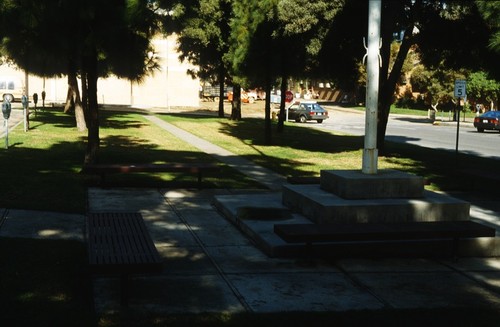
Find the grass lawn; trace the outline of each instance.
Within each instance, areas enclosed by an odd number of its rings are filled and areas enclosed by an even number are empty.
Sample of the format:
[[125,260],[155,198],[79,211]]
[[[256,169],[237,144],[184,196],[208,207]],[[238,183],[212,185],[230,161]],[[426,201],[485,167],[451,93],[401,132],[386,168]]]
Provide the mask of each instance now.
[[[326,325],[419,326],[423,325],[492,326],[498,322],[498,314],[493,311],[453,310],[394,310],[373,312],[240,314],[236,315],[220,314],[146,316],[132,312],[106,317],[96,323],[92,308],[89,279],[85,273],[86,265],[85,245],[79,242],[0,238],[0,324],[7,326],[155,326],[282,326]],[[86,133],[77,132],[73,117],[51,109],[32,116],[31,129],[26,133],[19,127],[9,133],[10,148],[0,150],[0,175],[2,179],[2,194],[0,208],[24,209],[84,213],[87,181],[80,173],[83,161]],[[321,169],[357,169],[361,167],[363,137],[343,135],[306,128],[297,124],[287,124],[284,134],[273,133],[273,145],[264,144],[263,119],[245,119],[239,122],[204,116],[160,115],[163,119],[255,162],[288,176],[317,176]],[[201,161],[214,162],[214,159],[150,123],[139,114],[134,113],[101,111],[101,142],[100,162],[180,162]],[[463,185],[451,175],[456,157],[452,154],[408,145],[388,144],[389,155],[380,158],[379,168],[394,168],[421,175],[431,182],[431,189],[458,190]],[[179,187],[192,186],[197,177],[174,174],[131,174],[126,176],[113,176],[109,181],[112,185],[148,187],[171,186]],[[232,169],[224,167],[221,173],[207,176],[203,186],[221,188],[256,188],[256,184]],[[460,156],[460,167],[496,167],[497,161]]]
[[[89,179],[80,173],[84,159],[86,132],[80,132],[76,129],[74,117],[63,113],[59,110],[39,111],[36,117],[31,116],[30,131],[24,132],[21,126],[9,132],[9,149],[0,149],[0,177],[2,181],[2,197],[0,197],[0,207],[64,212],[81,213],[85,211],[86,184]],[[101,144],[99,160],[103,162],[116,163],[189,162],[216,162],[213,158],[150,123],[139,114],[102,111],[100,116],[101,124],[100,134]],[[196,181],[196,175],[165,174],[131,174],[110,176],[107,180],[107,185],[117,186],[155,187],[166,186],[194,186]],[[239,173],[227,167],[223,167],[222,172],[215,174],[207,174],[203,181],[205,187],[236,188],[259,187],[255,183]]]
[[[263,121],[257,118],[248,118],[241,121],[234,121],[206,116],[195,116],[161,115],[161,118],[200,137],[208,140],[232,152],[280,173],[285,176],[319,176],[320,170],[325,169],[361,169],[364,137],[347,135],[323,130],[309,128],[301,124],[287,123],[284,133],[277,133],[273,124],[272,145],[265,144]],[[413,145],[386,142],[387,154],[379,157],[378,169],[396,169],[416,174],[425,178],[429,184],[427,188],[435,190],[460,190],[468,186],[461,180],[456,178],[453,173],[456,168],[479,167],[496,169],[497,161],[460,154],[457,159],[455,153],[423,148]]]

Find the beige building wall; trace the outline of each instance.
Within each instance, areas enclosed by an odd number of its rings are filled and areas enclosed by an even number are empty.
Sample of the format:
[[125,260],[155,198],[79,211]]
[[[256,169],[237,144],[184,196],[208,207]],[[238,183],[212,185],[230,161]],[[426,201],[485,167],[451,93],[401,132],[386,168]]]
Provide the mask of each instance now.
[[[155,51],[154,55],[158,61],[160,69],[150,76],[146,77],[141,84],[133,83],[127,80],[114,77],[98,80],[98,104],[121,105],[145,108],[194,107],[199,107],[199,88],[200,84],[198,79],[192,79],[187,73],[187,69],[194,69],[190,64],[179,62],[176,50],[176,36],[171,36],[166,39],[157,39],[153,40]],[[41,104],[41,93],[45,88],[46,96],[46,103],[62,103],[66,100],[67,86],[67,80],[66,76],[58,78],[45,78],[29,75],[28,80],[28,92],[30,97],[36,92],[39,98],[39,104]],[[11,76],[21,78],[25,83],[25,73],[13,66],[3,65],[0,68],[0,76]]]

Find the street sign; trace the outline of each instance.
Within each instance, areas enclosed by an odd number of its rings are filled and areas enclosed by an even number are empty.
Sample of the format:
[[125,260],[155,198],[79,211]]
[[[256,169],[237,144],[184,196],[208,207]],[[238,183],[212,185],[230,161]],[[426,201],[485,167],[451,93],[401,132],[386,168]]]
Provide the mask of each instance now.
[[465,98],[466,96],[466,81],[464,80],[455,80],[454,96],[457,98]]

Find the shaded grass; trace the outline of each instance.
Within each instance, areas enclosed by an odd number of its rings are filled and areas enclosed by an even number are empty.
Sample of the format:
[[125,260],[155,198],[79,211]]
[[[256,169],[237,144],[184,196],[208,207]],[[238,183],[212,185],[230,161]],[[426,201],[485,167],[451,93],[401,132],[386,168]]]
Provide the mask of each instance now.
[[85,200],[84,186],[78,173],[82,165],[84,156],[83,135],[77,131],[72,117],[59,113],[45,111],[38,113],[36,118],[31,116],[32,121],[28,132],[23,131],[22,125],[9,133],[9,148],[0,150],[0,177],[2,181],[3,195],[0,199],[0,207],[46,210],[65,212],[83,212]]
[[0,238],[0,325],[5,326],[90,326],[94,323],[90,300],[90,285],[86,271],[86,259],[84,243],[73,241],[65,241]]
[[[2,197],[0,197],[0,207],[50,211],[83,213],[85,209],[86,188],[88,181],[93,182],[92,178],[88,179],[80,173],[83,165],[87,134],[76,129],[74,116],[62,113],[60,109],[39,111],[36,117],[31,116],[30,130],[26,133],[21,126],[9,132],[9,149],[0,149],[0,177],[2,181]],[[140,114],[102,111],[100,116],[101,126],[100,132],[101,144],[99,158],[101,162],[118,163],[200,162],[216,162],[213,158],[145,120]],[[158,173],[160,174],[135,174],[113,175],[108,178],[106,186],[157,187],[190,187],[197,186],[197,176],[192,174]],[[221,172],[205,174],[202,187],[233,188],[260,188],[258,184],[227,166],[222,166]]]

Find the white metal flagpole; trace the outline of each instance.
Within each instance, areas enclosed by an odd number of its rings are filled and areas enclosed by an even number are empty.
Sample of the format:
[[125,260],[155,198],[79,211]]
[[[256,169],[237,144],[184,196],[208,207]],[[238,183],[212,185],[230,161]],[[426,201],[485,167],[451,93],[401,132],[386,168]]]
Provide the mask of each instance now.
[[367,62],[367,75],[366,98],[365,129],[364,149],[363,153],[362,172],[366,174],[377,174],[378,151],[377,146],[377,119],[378,103],[379,81],[379,59],[380,37],[381,13],[381,0],[370,0],[368,11],[368,33]]

